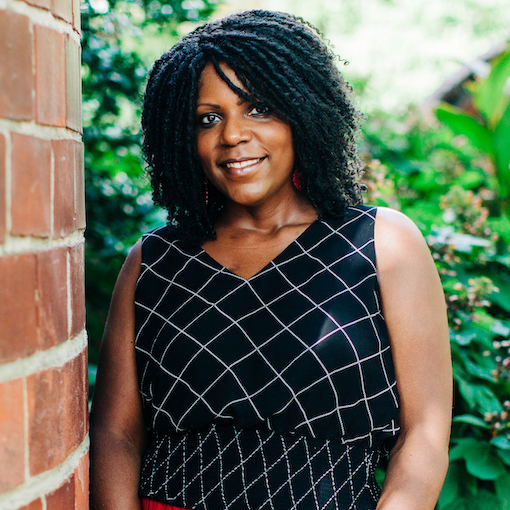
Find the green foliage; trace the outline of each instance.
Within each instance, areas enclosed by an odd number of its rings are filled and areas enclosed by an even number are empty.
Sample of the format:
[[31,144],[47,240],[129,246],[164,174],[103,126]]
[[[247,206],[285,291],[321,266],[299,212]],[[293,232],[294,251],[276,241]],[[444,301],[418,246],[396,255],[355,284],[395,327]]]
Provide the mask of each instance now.
[[476,109],[473,113],[466,113],[458,108],[445,104],[436,110],[438,118],[456,132],[466,136],[473,144],[492,158],[495,166],[499,189],[499,198],[502,206],[510,216],[510,92],[509,88],[510,80],[510,47],[493,62],[491,71],[487,78],[476,81],[470,86],[473,104]]
[[469,510],[509,508],[510,502],[508,486],[510,471],[510,267],[509,259],[510,223],[500,210],[495,176],[491,161],[468,137],[459,137],[446,127],[428,122],[412,110],[403,119],[380,114],[368,119],[363,149],[367,163],[368,202],[386,205],[402,210],[417,223],[425,234],[442,279],[448,307],[455,387],[454,412],[449,472],[438,505],[439,510]]
[[141,95],[148,64],[158,50],[150,43],[155,32],[169,47],[176,41],[179,25],[186,22],[194,22],[210,15],[215,5],[214,0],[85,0],[82,4],[82,50],[83,102],[87,211],[86,262],[87,327],[90,340],[90,356],[92,375],[97,361],[97,349],[103,330],[110,298],[117,275],[129,249],[145,231],[164,221],[164,216],[153,208],[148,184],[144,174],[141,153],[140,113]]

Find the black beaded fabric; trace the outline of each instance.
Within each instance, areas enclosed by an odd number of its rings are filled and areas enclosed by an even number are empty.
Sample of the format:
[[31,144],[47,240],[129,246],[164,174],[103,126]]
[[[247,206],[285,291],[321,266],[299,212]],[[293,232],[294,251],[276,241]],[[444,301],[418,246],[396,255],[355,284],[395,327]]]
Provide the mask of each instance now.
[[142,264],[135,297],[137,368],[145,422],[154,436],[142,463],[140,495],[193,510],[335,510],[374,510],[381,491],[373,476],[376,464],[398,435],[399,400],[387,330],[380,306],[374,246],[375,207],[360,205],[350,208],[346,219],[319,218],[264,268],[249,279],[241,278],[211,258],[203,249],[183,246],[166,226],[142,237]]

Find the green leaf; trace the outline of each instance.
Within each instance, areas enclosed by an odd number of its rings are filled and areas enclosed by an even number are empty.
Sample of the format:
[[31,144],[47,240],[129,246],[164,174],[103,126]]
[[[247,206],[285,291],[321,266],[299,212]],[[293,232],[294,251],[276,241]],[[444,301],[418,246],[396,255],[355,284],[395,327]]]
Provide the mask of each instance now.
[[447,125],[456,133],[466,136],[478,149],[488,154],[493,154],[494,148],[491,134],[487,127],[481,124],[472,117],[464,113],[459,109],[445,103],[436,110],[436,115],[439,120]]
[[460,392],[462,396],[466,401],[470,409],[474,408],[476,404],[476,399],[475,399],[477,388],[473,385],[468,382],[464,379],[458,376],[456,379],[458,386]]
[[471,374],[488,381],[494,382],[494,377],[491,373],[491,370],[494,368],[492,362],[489,358],[482,358],[474,361],[466,360],[466,368]]
[[495,494],[485,490],[481,490],[473,496],[459,498],[450,503],[448,506],[441,510],[501,510],[501,501]]
[[450,460],[465,459],[467,471],[475,477],[484,480],[494,480],[506,472],[505,468],[501,460],[496,454],[490,444],[485,441],[479,441],[473,438],[459,439],[457,445],[452,448],[450,452]]
[[473,438],[464,438],[462,439],[458,439],[456,445],[451,448],[449,454],[450,461],[456,461],[454,460],[464,459],[468,456],[470,451],[474,448],[478,448],[479,441]]
[[486,429],[490,428],[489,427],[487,423],[482,419],[478,417],[471,415],[461,415],[453,418],[453,422],[465,423],[469,424]]
[[451,330],[450,339],[460,345],[464,346],[468,345],[477,338],[477,333],[470,331],[463,330],[459,331],[455,331]]
[[496,436],[491,440],[491,444],[503,450],[510,450],[510,440],[508,437],[502,436]]
[[510,51],[507,51],[502,54],[493,62],[491,72],[487,78],[480,82],[479,86],[475,90],[473,94],[473,98],[475,106],[484,116],[487,120],[489,125],[493,126],[497,125],[508,104],[509,98],[504,92],[504,88],[507,80],[510,75]]
[[510,510],[510,472],[505,474],[495,480],[495,485],[496,493],[501,502],[502,506],[497,509],[500,510]]
[[491,278],[496,286],[499,290],[499,292],[495,292],[490,295],[490,300],[500,306],[509,313],[510,311],[510,279],[505,275],[507,274],[491,274]]
[[498,456],[503,462],[505,464],[508,466],[510,466],[510,450],[506,450],[498,449],[497,448],[496,453]]
[[499,458],[488,448],[480,448],[472,452],[472,453],[466,461],[466,468],[469,473],[478,478],[484,480],[493,480],[502,475],[505,471],[503,464]]
[[494,154],[496,165],[496,174],[499,186],[499,193],[502,198],[507,198],[510,191],[510,105],[502,116],[494,131]]
[[500,320],[496,319],[493,324],[491,328],[491,332],[497,335],[499,335],[505,337],[509,337],[510,335],[510,327],[509,327]]
[[477,388],[475,396],[476,401],[479,406],[479,410],[481,413],[499,411],[497,412],[502,412],[502,407],[501,403],[492,390],[485,386],[477,385]]
[[469,382],[459,375],[456,379],[460,393],[464,398],[471,409],[476,408],[479,413],[482,414],[486,412],[502,411],[502,406],[500,401],[491,389],[481,384],[477,383]]

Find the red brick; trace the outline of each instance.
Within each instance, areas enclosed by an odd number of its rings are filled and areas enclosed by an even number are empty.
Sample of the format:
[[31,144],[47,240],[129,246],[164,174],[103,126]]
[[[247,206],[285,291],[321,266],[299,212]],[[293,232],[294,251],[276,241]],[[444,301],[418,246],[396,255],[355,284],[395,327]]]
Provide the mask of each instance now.
[[66,38],[66,77],[67,99],[67,127],[68,127],[78,132],[82,132],[81,106],[81,59],[80,46],[71,36],[67,35]]
[[81,143],[76,143],[76,168],[75,183],[76,187],[75,191],[76,201],[76,228],[83,229],[86,227],[85,204],[85,187],[84,164],[84,144],[80,142]]
[[33,58],[33,41],[28,17],[12,12],[1,10],[0,15],[0,56],[1,61],[0,84],[0,117],[17,120],[30,120],[34,118],[34,87]]
[[0,294],[0,363],[5,363],[31,354],[37,350],[38,342],[36,312],[36,258],[32,253],[0,257],[0,273],[1,277]]
[[22,379],[18,379],[0,384],[0,401],[2,410],[0,413],[0,493],[8,491],[24,482],[24,436],[23,383]]
[[69,23],[73,23],[73,4],[74,0],[52,0],[52,4],[51,9],[52,13],[57,17],[63,19]]
[[64,45],[64,35],[49,28],[36,24],[34,28],[35,40],[36,70],[36,118],[38,123],[53,126],[66,126],[66,103],[65,99],[66,89],[65,67],[66,63]]
[[11,206],[12,228],[11,233],[15,235],[49,237],[51,229],[51,142],[26,135],[11,133],[12,145],[12,189],[11,193],[12,199]]
[[41,348],[45,349],[60,344],[68,339],[67,277],[67,248],[57,248],[51,250],[40,252],[36,255],[37,263],[38,314],[38,321],[40,344]]
[[5,137],[0,133],[0,243],[3,243],[5,239],[6,229],[6,146]]
[[83,330],[85,325],[85,306],[84,283],[84,244],[82,243],[78,245],[70,248],[71,259],[70,263],[71,267],[70,272],[71,270],[71,308],[72,312],[71,331],[71,337],[75,336]]
[[83,360],[86,359],[87,352],[86,349],[67,365],[64,373],[66,402],[66,454],[68,455],[78,447],[84,440],[87,430],[87,414],[88,409],[86,380],[84,376],[85,366]]
[[53,468],[62,462],[66,458],[65,429],[66,398],[65,393],[64,372],[69,369],[68,364],[63,367],[47,369],[31,375],[27,378],[28,394],[28,413],[29,467],[30,475],[36,475]]
[[75,488],[74,473],[65,483],[52,493],[46,496],[47,510],[75,510]]
[[42,510],[43,508],[43,504],[41,499],[39,499],[32,501],[32,502],[25,506],[18,510]]
[[76,144],[75,140],[66,139],[62,140],[54,140],[52,143],[54,158],[54,223],[54,237],[63,237],[74,231],[76,222],[75,197],[76,152]]
[[75,483],[75,510],[89,510],[89,457],[88,452],[82,458],[78,466],[74,471]]

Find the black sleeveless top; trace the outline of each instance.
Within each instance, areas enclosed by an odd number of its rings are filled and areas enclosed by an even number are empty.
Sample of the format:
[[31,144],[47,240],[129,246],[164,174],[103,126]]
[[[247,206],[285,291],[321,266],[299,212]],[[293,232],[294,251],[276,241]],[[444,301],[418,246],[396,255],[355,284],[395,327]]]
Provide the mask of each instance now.
[[246,281],[222,266],[200,248],[184,247],[165,226],[142,237],[142,264],[135,295],[137,369],[146,425],[154,435],[142,464],[140,495],[194,510],[292,510],[373,510],[381,493],[373,474],[382,450],[397,437],[399,401],[387,331],[380,307],[373,236],[376,208],[361,205],[351,208],[345,220],[319,218],[262,270]]

